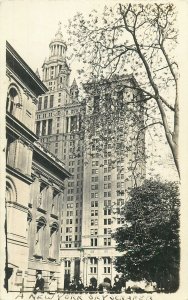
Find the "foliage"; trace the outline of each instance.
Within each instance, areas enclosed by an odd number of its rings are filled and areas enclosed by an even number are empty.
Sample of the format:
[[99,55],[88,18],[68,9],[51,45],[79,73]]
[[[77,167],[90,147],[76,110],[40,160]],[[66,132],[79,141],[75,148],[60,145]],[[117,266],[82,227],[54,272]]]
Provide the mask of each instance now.
[[124,208],[124,217],[126,221],[123,227],[118,228],[113,235],[117,243],[117,250],[125,253],[121,256],[116,258],[115,266],[118,272],[122,272],[127,279],[136,280],[140,280],[145,279],[149,281],[157,282],[158,287],[162,287],[169,291],[175,291],[178,287],[179,255],[179,196],[178,185],[174,182],[160,182],[156,180],[146,180],[142,186],[132,189],[130,193],[130,197]]
[[[126,75],[132,79],[123,83],[123,87],[129,93],[138,92],[142,94],[142,103],[144,122],[139,130],[142,132],[147,129],[150,133],[149,137],[152,144],[158,135],[161,140],[165,135],[165,139],[170,148],[178,173],[179,173],[178,150],[179,115],[178,98],[178,89],[177,85],[178,77],[177,64],[174,57],[177,40],[176,19],[176,14],[175,7],[171,4],[119,4],[112,7],[105,6],[102,16],[95,10],[91,12],[87,19],[79,12],[70,22],[68,32],[70,36],[70,42],[74,55],[83,64],[78,71],[82,82],[99,82],[104,80],[111,81],[114,75],[119,76]],[[114,114],[114,105],[107,105],[108,101],[104,98],[101,100],[106,108],[106,114],[98,113],[98,121],[101,133],[103,130],[103,125],[108,123],[109,114],[114,120],[113,124],[116,124],[117,114]],[[125,112],[129,112],[129,106],[124,107],[125,103],[132,102],[132,98],[128,98],[124,93],[125,100],[121,106],[117,107],[117,111]],[[116,125],[116,130],[108,134],[110,139],[118,129]],[[133,121],[137,128],[139,120]],[[160,127],[164,129],[164,134],[160,132]],[[130,114],[133,116],[131,109]]]

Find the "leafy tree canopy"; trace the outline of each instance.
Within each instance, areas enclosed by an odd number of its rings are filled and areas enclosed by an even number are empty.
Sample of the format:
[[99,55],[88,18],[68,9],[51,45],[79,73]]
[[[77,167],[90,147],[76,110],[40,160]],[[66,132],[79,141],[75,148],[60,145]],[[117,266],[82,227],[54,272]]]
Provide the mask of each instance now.
[[[133,101],[126,95],[131,91],[142,93],[144,123],[140,131],[147,130],[152,132],[149,136],[151,145],[157,136],[165,141],[169,146],[176,168],[179,174],[178,149],[179,121],[178,90],[178,69],[175,57],[175,50],[177,42],[176,15],[175,7],[170,3],[160,4],[155,3],[149,4],[123,4],[119,3],[113,7],[104,7],[103,14],[99,14],[96,10],[92,11],[86,19],[80,12],[70,21],[68,31],[70,38],[69,44],[72,48],[74,55],[82,64],[81,68],[78,70],[82,82],[100,82],[100,80],[110,80],[115,76],[129,75],[135,79],[122,84],[128,90],[124,96],[126,100],[125,109],[121,105],[117,106],[117,110],[129,112],[129,105],[126,104]],[[103,131],[103,124],[108,124],[109,115],[113,116],[116,121],[117,115],[114,111],[114,105],[104,105],[107,113],[100,116],[100,110],[98,116],[98,122],[101,126],[99,130]],[[137,131],[139,121],[134,122]],[[161,135],[160,128],[163,128],[164,135]],[[109,101],[103,97],[102,102]],[[108,133],[112,136],[115,133],[115,129],[113,133]],[[132,114],[130,104],[130,114]]]
[[137,280],[145,280],[157,282],[159,287],[163,287],[167,290],[174,291],[178,286],[179,256],[179,194],[178,185],[174,182],[160,182],[156,180],[146,180],[142,186],[133,188],[130,193],[130,197],[124,207],[124,212],[125,224],[121,227],[117,229],[113,236],[117,243],[116,249],[121,252],[125,253],[121,256],[116,258],[115,266],[118,272],[122,272],[126,279]]

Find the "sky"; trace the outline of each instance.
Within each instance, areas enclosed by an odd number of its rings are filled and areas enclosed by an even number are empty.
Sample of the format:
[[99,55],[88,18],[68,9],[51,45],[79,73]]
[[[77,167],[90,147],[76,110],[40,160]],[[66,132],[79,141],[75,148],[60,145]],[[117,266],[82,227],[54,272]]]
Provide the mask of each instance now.
[[51,1],[51,0],[42,1],[9,1],[1,3],[1,7],[4,15],[6,15],[2,23],[3,31],[5,37],[9,42],[34,71],[42,66],[45,57],[48,57],[49,53],[49,44],[57,31],[59,22],[62,22],[62,32],[66,41],[66,30],[64,26],[68,25],[68,19],[71,19],[78,11],[82,11],[84,14],[88,14],[92,9],[97,8],[97,10],[102,11],[106,2],[115,4],[115,1],[93,1],[91,0],[87,1],[55,0]]
[[[68,25],[68,20],[72,18],[77,12],[81,12],[85,15],[88,15],[92,9],[96,9],[99,13],[102,12],[105,4],[110,5],[115,5],[117,1],[113,0],[94,0],[96,1],[88,0],[58,0],[20,1],[10,1],[0,1],[0,17],[1,39],[7,40],[19,54],[35,72],[38,67],[40,75],[42,75],[41,68],[45,58],[48,58],[49,54],[49,43],[54,37],[58,29],[58,23],[61,22],[62,32],[66,42],[67,36],[65,26]],[[159,169],[162,171],[158,172],[154,167],[153,174],[155,175],[159,173],[163,177],[165,178],[164,174],[168,173],[167,177],[173,179],[175,175],[174,170],[170,167],[169,153],[168,149],[164,149],[167,153],[163,152],[163,158],[160,163]],[[75,65],[71,64],[72,74],[71,81],[76,76]],[[153,167],[153,163],[152,159],[147,167]],[[168,172],[163,172],[168,169]]]

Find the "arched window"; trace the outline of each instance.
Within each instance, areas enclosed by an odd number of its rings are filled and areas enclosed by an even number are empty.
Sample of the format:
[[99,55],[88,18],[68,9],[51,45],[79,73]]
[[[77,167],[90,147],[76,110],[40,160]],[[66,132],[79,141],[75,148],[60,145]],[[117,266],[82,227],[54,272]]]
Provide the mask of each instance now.
[[43,246],[45,241],[44,240],[44,236],[46,223],[46,219],[44,217],[40,217],[37,221],[36,232],[35,247],[35,251],[34,256],[41,257],[43,257]]
[[106,277],[104,278],[104,282],[111,284],[111,282],[110,278]]
[[90,283],[95,290],[97,286],[97,279],[95,277],[91,277],[93,278],[90,278]]
[[20,100],[20,95],[17,88],[15,86],[11,86],[13,87],[10,87],[9,92],[8,90],[7,101],[6,110],[10,113],[14,115],[15,113],[16,107],[18,107],[22,104],[20,102],[21,98]]
[[11,182],[13,181],[7,178],[6,185],[6,194],[5,196],[6,202],[16,202],[17,195],[16,190],[16,189],[13,182]]

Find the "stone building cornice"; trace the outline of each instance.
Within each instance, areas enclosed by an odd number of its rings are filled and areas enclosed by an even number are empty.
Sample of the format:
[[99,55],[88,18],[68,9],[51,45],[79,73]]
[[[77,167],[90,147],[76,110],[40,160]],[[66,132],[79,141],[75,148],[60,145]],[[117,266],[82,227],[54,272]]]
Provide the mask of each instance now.
[[26,84],[28,89],[37,97],[41,94],[42,94],[48,91],[48,89],[47,88],[39,78],[26,63],[15,50],[7,41],[6,44],[6,60],[8,68],[15,74],[15,70],[16,72],[16,77]]
[[11,167],[12,166],[7,165],[6,168],[6,172],[16,177],[25,182],[29,184],[31,184],[33,181],[32,177],[29,176],[24,174],[19,170]]
[[13,132],[15,136],[20,137],[23,141],[29,145],[35,141],[37,140],[37,136],[21,122],[17,119],[11,114],[8,112],[6,112],[6,121],[7,133],[9,130],[12,134]]

